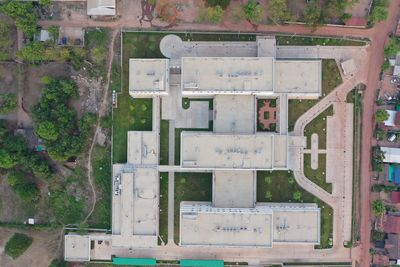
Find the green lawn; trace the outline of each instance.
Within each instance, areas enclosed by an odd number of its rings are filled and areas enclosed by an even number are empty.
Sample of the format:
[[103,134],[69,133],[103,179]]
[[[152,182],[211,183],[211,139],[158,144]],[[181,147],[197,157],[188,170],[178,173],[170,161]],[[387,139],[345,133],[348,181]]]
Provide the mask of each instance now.
[[93,175],[94,179],[96,188],[100,195],[99,195],[93,212],[89,218],[88,221],[89,226],[94,228],[111,229],[111,198],[112,192],[111,183],[111,168],[110,155],[111,157],[110,149],[105,147],[96,146],[95,148],[93,160],[92,159]]
[[159,216],[159,235],[161,239],[162,240],[159,239],[159,245],[161,245],[161,240],[166,243],[167,243],[168,239],[168,173],[164,172],[160,174],[160,201],[159,205],[160,209]]
[[168,165],[169,155],[169,121],[167,120],[161,120],[160,125],[160,165]]
[[[322,94],[321,99],[328,94],[335,88],[343,82],[341,78],[339,69],[334,59],[322,59]],[[291,99],[289,100],[288,117],[288,125],[289,131],[293,131],[295,123],[299,117],[318,102],[318,100],[305,100]]]
[[[332,239],[333,221],[333,211],[331,207],[313,195],[301,188],[296,182],[293,176],[292,172],[284,171],[257,171],[257,202],[293,202],[316,203],[321,209],[321,244],[315,248],[327,248],[331,247],[330,237]],[[297,200],[293,197],[295,192],[300,192],[301,196],[301,201]]]
[[348,39],[344,39],[324,37],[317,37],[295,36],[276,36],[277,45],[281,45],[282,46],[286,45],[309,46],[321,45],[322,46],[362,46],[366,45],[366,41]]
[[318,167],[315,171],[311,167],[311,154],[304,154],[304,173],[307,178],[322,188],[326,191],[330,193],[332,193],[332,184],[330,183],[326,183],[326,154],[318,154]]
[[326,109],[305,126],[304,130],[304,134],[307,138],[307,148],[311,148],[311,135],[314,133],[318,134],[318,148],[321,149],[326,149],[326,140],[327,116],[332,116],[334,112],[333,111],[333,106],[331,105]]
[[180,203],[183,201],[212,201],[212,173],[175,173],[174,215],[174,240],[177,245],[179,242],[179,221]]

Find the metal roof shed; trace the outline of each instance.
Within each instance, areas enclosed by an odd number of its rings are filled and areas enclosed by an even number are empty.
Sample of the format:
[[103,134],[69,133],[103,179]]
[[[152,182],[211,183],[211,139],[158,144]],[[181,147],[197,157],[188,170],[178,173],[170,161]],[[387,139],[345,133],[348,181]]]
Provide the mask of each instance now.
[[156,266],[156,259],[152,258],[124,258],[114,257],[112,260],[113,265],[119,265],[138,266]]
[[224,261],[222,260],[197,260],[187,259],[184,259],[180,260],[180,266],[193,267],[223,267],[224,265]]

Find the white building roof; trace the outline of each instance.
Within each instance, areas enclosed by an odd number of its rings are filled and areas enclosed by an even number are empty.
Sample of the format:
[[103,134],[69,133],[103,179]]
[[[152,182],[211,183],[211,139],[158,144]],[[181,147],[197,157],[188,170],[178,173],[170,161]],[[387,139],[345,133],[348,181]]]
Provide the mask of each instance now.
[[253,208],[220,208],[214,207],[208,202],[182,202],[180,210],[180,244],[184,246],[206,246],[229,247],[244,247],[248,246],[257,247],[272,247],[274,243],[319,244],[320,240],[320,210],[316,204],[276,203],[259,203]]
[[382,147],[381,146],[381,151],[384,152],[384,158],[383,162],[390,163],[400,163],[400,148]]
[[273,169],[276,163],[281,168],[285,169],[287,165],[286,159],[287,157],[287,136],[280,136],[273,134],[266,133],[248,134],[218,134],[206,132],[191,132],[185,131],[181,133],[181,168],[217,169],[261,169],[268,170]]
[[169,85],[169,74],[168,59],[129,59],[129,90],[130,94],[134,96],[138,94],[167,94]]
[[182,57],[182,94],[250,94],[258,92],[272,92],[273,88],[274,58],[252,57]]
[[64,257],[66,261],[89,261],[90,259],[90,237],[88,236],[84,236],[72,234],[67,234],[69,235],[65,235],[64,240],[65,241],[64,248]]
[[397,112],[398,111],[392,110],[385,110],[388,112],[389,116],[389,117],[385,122],[384,120],[384,125],[387,126],[395,126],[395,120]]
[[87,0],[87,15],[96,16],[114,16],[116,13],[116,1],[114,0]]
[[127,133],[128,137],[127,162],[131,164],[139,165],[140,164],[147,164],[154,165],[158,164],[158,134],[154,131],[130,131]]

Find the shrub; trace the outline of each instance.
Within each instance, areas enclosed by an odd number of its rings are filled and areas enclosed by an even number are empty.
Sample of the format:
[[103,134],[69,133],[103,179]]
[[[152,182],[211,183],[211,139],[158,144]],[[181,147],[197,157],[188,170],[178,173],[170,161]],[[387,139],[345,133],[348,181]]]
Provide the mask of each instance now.
[[199,20],[200,22],[204,22],[217,23],[221,21],[223,14],[223,9],[219,6],[218,5],[214,7],[208,7],[204,9],[202,9],[199,13]]
[[223,9],[226,9],[230,2],[230,0],[206,0],[207,5],[212,7],[219,6]]
[[260,22],[262,18],[263,12],[262,8],[260,4],[254,0],[249,0],[243,7],[244,14],[245,18],[251,22],[255,23]]
[[381,200],[374,200],[372,203],[372,210],[375,216],[380,216],[385,214],[386,212],[386,208],[384,202]]
[[7,242],[5,248],[5,253],[15,259],[22,255],[29,247],[32,244],[33,240],[32,238],[24,234],[20,233],[15,233]]
[[17,99],[15,94],[13,93],[0,93],[0,114],[4,114],[9,113],[16,109],[17,105]]
[[383,241],[385,238],[385,233],[381,231],[373,231],[372,234],[372,241]]
[[375,119],[377,123],[378,121],[378,123],[386,121],[389,117],[389,113],[385,110],[381,109],[378,109],[375,114]]

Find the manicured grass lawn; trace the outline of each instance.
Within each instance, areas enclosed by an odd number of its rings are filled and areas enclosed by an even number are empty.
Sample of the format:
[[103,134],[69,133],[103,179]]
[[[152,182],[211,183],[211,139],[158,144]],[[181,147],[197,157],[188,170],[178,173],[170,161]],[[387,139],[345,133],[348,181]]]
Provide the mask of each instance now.
[[276,36],[277,45],[290,45],[295,46],[293,45],[304,46],[312,46],[316,45],[327,46],[362,46],[366,45],[366,42],[364,41],[355,40],[347,39],[331,38],[327,37],[314,37],[294,36]]
[[304,130],[304,134],[307,138],[307,148],[311,148],[311,135],[314,133],[318,134],[318,148],[321,149],[326,149],[326,140],[327,116],[332,116],[333,114],[333,107],[332,105],[322,112],[309,123],[305,126]]
[[[330,237],[332,239],[333,221],[333,211],[331,207],[313,195],[301,188],[296,182],[292,172],[284,171],[257,171],[257,202],[291,202],[316,203],[321,209],[321,244],[315,248],[327,248],[331,247]],[[300,200],[296,200],[294,197],[294,192],[300,192],[301,196]]]
[[311,167],[311,154],[304,154],[304,173],[306,177],[329,193],[332,193],[332,184],[326,182],[326,154],[318,154],[318,168],[314,171]]
[[[343,82],[341,78],[339,69],[334,59],[322,59],[322,94],[321,99],[328,94],[335,88]],[[318,100],[303,100],[293,99],[289,101],[288,116],[288,125],[289,131],[293,131],[295,123],[299,117],[318,102]]]
[[169,155],[169,121],[167,120],[161,120],[160,125],[160,165],[168,165]]
[[159,205],[160,209],[159,216],[159,235],[160,237],[158,241],[160,246],[161,244],[161,240],[166,244],[168,240],[168,173],[164,172],[160,174],[160,201]]
[[174,215],[174,240],[177,245],[179,242],[179,231],[180,203],[183,201],[212,201],[212,173],[175,173]]
[[90,227],[94,228],[111,229],[111,182],[111,166],[110,157],[111,155],[109,147],[105,147],[97,146],[95,149],[94,156],[92,160],[93,174],[95,185],[97,190],[100,194],[96,202],[95,208],[88,221]]

